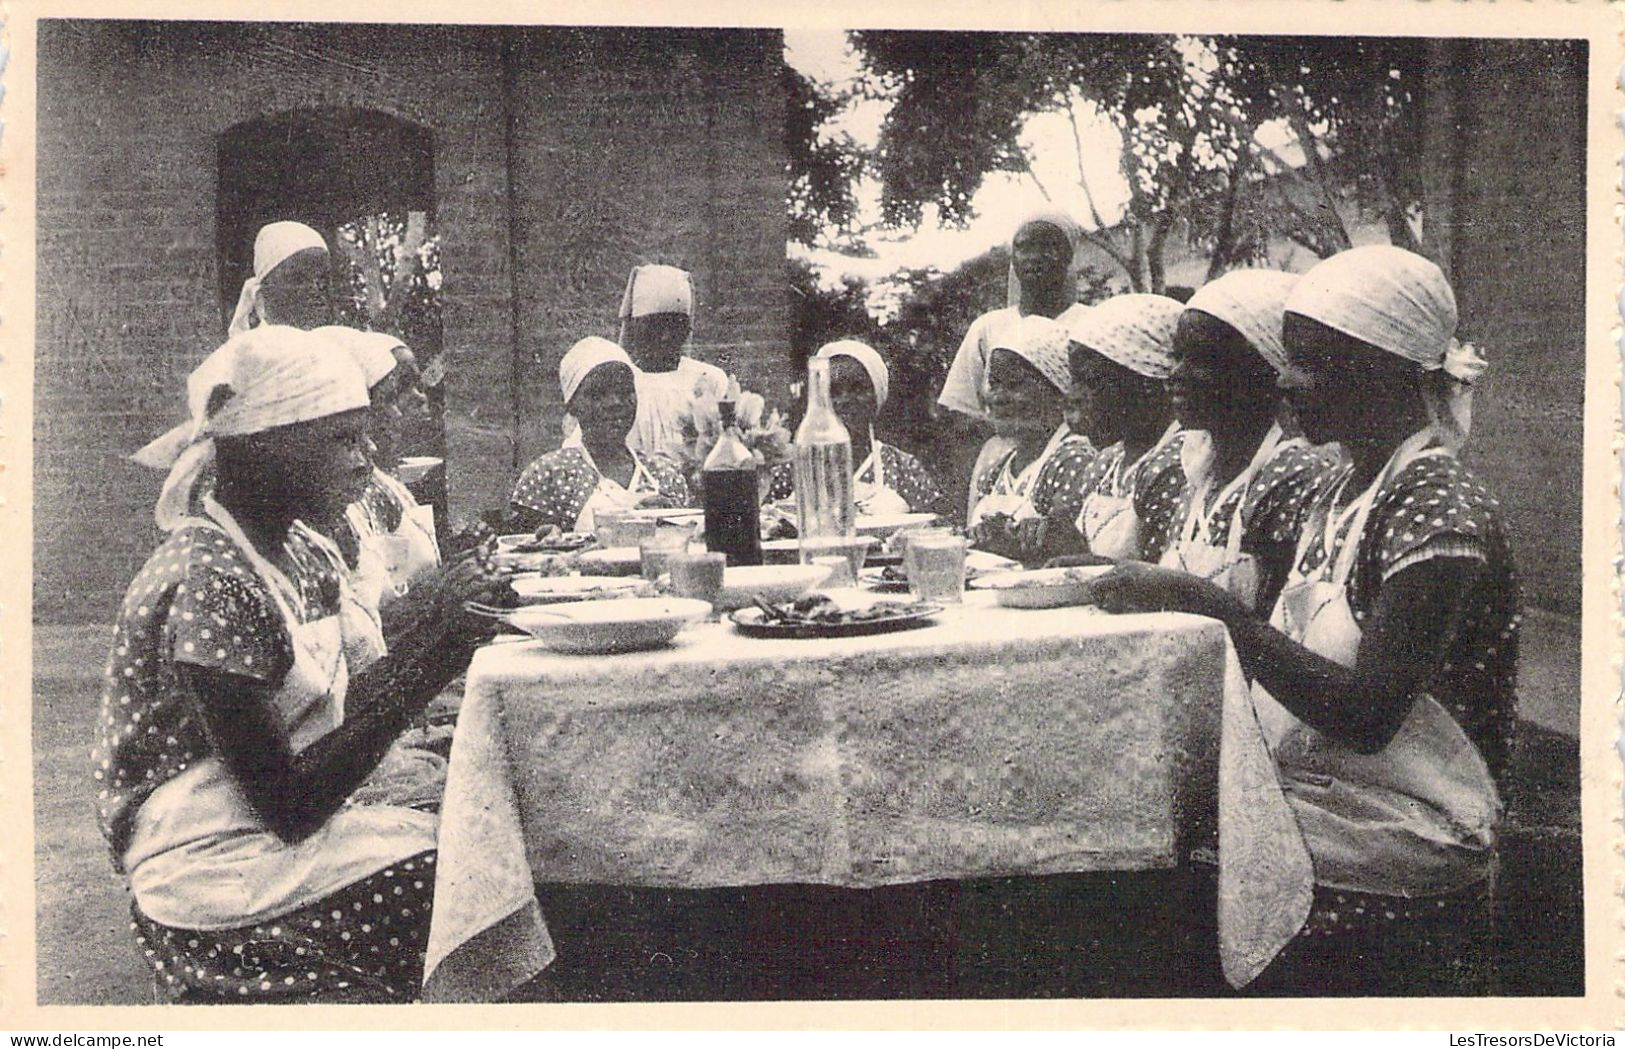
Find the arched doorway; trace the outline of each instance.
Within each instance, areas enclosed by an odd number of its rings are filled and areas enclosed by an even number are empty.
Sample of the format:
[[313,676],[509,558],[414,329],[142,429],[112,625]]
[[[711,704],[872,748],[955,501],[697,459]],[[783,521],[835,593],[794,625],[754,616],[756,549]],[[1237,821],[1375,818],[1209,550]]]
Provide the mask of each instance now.
[[[263,224],[290,218],[320,230],[334,249],[334,288],[343,324],[396,333],[412,347],[423,369],[430,416],[406,435],[406,454],[445,457],[439,237],[435,227],[434,143],[432,130],[377,110],[343,107],[295,109],[258,117],[227,129],[218,139],[217,247],[222,327],[234,307],[243,281],[251,273],[253,238]],[[443,469],[422,481],[420,496],[433,503],[444,521],[445,479]]]

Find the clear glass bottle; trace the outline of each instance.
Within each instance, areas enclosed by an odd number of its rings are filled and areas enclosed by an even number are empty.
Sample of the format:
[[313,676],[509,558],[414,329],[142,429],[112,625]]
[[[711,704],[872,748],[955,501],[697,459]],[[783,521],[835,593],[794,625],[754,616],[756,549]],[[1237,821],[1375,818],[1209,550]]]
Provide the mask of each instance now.
[[809,361],[807,410],[795,436],[793,451],[793,475],[798,513],[798,531],[804,546],[808,540],[851,538],[855,533],[856,513],[854,503],[852,450],[849,433],[833,409],[831,398],[829,360],[815,357]]
[[705,534],[708,551],[724,554],[728,565],[760,565],[763,560],[761,544],[757,470],[755,460],[737,426],[734,402],[725,399],[718,404],[722,433],[702,466],[702,501],[705,517]]

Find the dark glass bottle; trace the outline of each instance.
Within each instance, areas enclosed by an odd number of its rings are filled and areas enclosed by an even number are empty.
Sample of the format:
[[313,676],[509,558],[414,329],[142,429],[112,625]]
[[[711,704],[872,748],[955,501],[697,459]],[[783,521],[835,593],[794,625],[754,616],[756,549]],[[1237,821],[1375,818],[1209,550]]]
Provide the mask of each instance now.
[[702,503],[704,511],[706,544],[710,551],[723,553],[729,566],[761,565],[763,561],[760,531],[757,470],[754,458],[745,444],[737,426],[734,402],[725,400],[718,404],[723,431],[702,466]]

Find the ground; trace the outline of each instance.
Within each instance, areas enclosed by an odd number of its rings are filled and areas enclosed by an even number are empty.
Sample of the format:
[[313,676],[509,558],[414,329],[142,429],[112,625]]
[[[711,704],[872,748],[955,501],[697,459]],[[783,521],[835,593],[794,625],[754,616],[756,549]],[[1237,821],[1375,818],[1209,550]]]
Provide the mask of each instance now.
[[[153,987],[128,931],[127,896],[112,869],[95,820],[88,757],[97,711],[99,683],[110,627],[37,627],[34,644],[34,731],[39,1003],[150,1003]],[[1573,957],[1579,943],[1579,778],[1575,743],[1579,722],[1579,622],[1536,612],[1526,618],[1520,690],[1523,730],[1508,788],[1509,820],[1504,842],[1499,934],[1507,993],[1577,994],[1579,975]]]

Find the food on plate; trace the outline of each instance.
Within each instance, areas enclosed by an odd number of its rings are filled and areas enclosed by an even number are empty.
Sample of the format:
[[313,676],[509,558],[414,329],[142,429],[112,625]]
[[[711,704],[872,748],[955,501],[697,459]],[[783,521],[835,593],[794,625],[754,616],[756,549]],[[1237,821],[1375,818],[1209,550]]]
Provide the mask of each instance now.
[[755,606],[762,611],[762,622],[783,625],[836,625],[867,622],[934,611],[938,606],[917,602],[880,602],[861,608],[843,608],[823,594],[810,594],[789,602],[774,604],[758,600]]
[[593,537],[590,533],[565,532],[554,525],[545,525],[533,536],[515,543],[507,547],[507,552],[518,553],[554,553],[574,551],[589,545],[593,542]]
[[775,505],[769,505],[762,508],[760,519],[762,540],[768,541],[798,538],[799,534],[795,512]]

